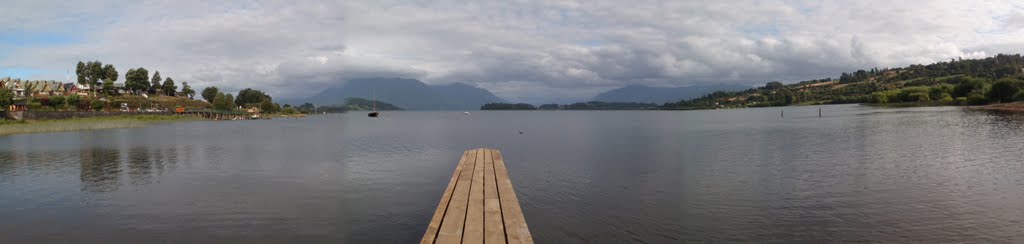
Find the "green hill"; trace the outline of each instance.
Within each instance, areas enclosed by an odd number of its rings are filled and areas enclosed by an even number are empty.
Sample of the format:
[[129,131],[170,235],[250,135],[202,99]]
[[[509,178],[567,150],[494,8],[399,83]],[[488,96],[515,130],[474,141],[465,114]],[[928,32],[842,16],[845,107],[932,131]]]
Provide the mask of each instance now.
[[981,59],[957,59],[925,65],[911,65],[907,67],[863,70],[840,74],[839,79],[828,78],[815,80],[809,80],[787,85],[777,82],[769,82],[766,86],[737,92],[715,92],[699,98],[664,104],[658,109],[678,110],[799,105],[806,104],[827,104],[860,103],[928,105],[976,105],[1005,102],[1024,101],[1024,95],[1021,91],[1024,85],[1024,58],[1019,54],[1009,55],[1001,54],[992,57]]

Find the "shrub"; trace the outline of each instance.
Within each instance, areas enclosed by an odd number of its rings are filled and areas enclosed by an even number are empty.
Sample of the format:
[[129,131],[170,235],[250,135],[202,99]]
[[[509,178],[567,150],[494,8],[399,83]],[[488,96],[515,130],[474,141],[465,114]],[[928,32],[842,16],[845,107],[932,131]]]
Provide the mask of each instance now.
[[65,102],[70,106],[72,106],[76,108],[80,108],[82,107],[81,102],[82,100],[80,96],[76,94],[72,94],[67,97]]
[[898,94],[898,100],[902,102],[917,102],[930,101],[931,99],[929,95],[929,87],[908,87],[907,88],[901,89]]
[[928,93],[920,92],[912,92],[914,93],[910,93],[905,97],[904,101],[909,102],[924,102],[931,101],[931,99]]
[[283,109],[282,113],[287,115],[296,114],[297,112],[298,111],[291,107],[290,107]]
[[966,105],[968,104],[967,99],[966,97],[957,97],[956,99],[955,97],[954,103],[958,105]]
[[988,97],[989,101],[994,102],[1011,102],[1020,90],[1020,83],[1018,80],[1010,78],[1004,78],[997,81],[991,85],[991,88],[988,93]]
[[953,93],[954,87],[953,85],[945,84],[939,84],[941,85],[934,86],[929,89],[929,96],[934,99],[938,99],[942,97],[949,96]]
[[35,99],[28,101],[27,105],[30,110],[41,110],[43,106],[41,102],[38,100],[33,100]]
[[869,102],[872,103],[888,103],[888,96],[883,92],[876,92],[869,95]]
[[99,100],[94,100],[91,102],[91,106],[94,111],[100,111],[106,106],[106,102]]
[[982,80],[978,79],[969,79],[965,78],[961,83],[957,84],[954,88],[952,95],[958,97],[965,96],[969,96],[970,93],[980,90],[985,90],[987,83]]
[[54,96],[49,98],[49,105],[52,107],[56,108],[60,108],[64,106],[66,101],[66,98],[62,96]]
[[973,93],[966,98],[968,106],[969,105],[984,105],[989,103],[989,100],[983,95],[979,93]]

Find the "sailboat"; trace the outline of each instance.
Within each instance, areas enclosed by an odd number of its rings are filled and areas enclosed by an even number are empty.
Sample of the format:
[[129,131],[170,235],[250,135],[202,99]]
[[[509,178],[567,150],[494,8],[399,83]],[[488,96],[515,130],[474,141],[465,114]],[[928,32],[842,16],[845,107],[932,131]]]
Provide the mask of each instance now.
[[375,118],[379,116],[379,112],[377,111],[376,110],[376,97],[374,96],[372,108],[372,112],[368,113],[368,117]]

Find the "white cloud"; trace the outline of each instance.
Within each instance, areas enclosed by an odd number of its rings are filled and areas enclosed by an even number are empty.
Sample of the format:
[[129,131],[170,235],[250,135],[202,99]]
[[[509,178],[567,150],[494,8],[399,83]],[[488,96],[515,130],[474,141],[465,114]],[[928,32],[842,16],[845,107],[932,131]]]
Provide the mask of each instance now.
[[[16,1],[5,4],[6,18],[0,19],[0,30],[55,32],[76,36],[78,43],[43,46],[16,46],[0,48],[0,67],[24,67],[42,70],[66,70],[79,60],[99,60],[117,65],[122,71],[141,66],[199,87],[214,85],[230,89],[249,87],[268,90],[276,96],[303,97],[345,79],[374,76],[396,76],[422,79],[429,83],[462,82],[479,85],[511,100],[536,101],[583,100],[601,91],[628,84],[674,86],[708,82],[757,84],[772,80],[793,81],[827,77],[862,68],[889,67],[959,58],[983,57],[1002,52],[1018,52],[1023,45],[1024,10],[1012,1],[726,1],[441,1],[419,2],[393,1],[296,2],[288,1],[220,2],[190,0],[182,1],[102,2],[70,6],[61,1]],[[63,79],[63,72],[44,72],[38,78]]]

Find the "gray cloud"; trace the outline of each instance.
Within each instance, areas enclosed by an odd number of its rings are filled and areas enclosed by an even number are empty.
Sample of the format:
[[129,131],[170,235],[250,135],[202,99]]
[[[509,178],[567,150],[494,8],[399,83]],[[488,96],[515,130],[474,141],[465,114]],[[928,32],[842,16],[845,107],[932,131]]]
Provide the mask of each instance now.
[[445,1],[415,2],[397,1],[323,2],[259,1],[239,3],[198,1],[144,1],[128,3],[98,2],[87,7],[67,5],[57,1],[16,1],[6,4],[17,11],[0,22],[0,30],[60,32],[75,35],[80,42],[63,45],[10,47],[0,59],[0,67],[21,67],[44,70],[37,78],[63,79],[63,72],[79,60],[99,59],[125,69],[142,66],[198,87],[214,85],[229,89],[249,87],[267,89],[276,96],[303,97],[346,79],[377,76],[417,78],[435,84],[458,82],[476,84],[511,100],[534,102],[583,100],[607,89],[630,84],[673,86],[713,82],[757,84],[773,80],[794,81],[827,77],[862,68],[889,67],[946,60],[957,57],[971,58],[989,56],[1002,52],[1019,52],[1024,26],[1022,6],[1011,1],[819,1],[596,1]]

